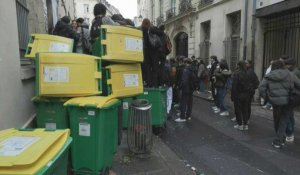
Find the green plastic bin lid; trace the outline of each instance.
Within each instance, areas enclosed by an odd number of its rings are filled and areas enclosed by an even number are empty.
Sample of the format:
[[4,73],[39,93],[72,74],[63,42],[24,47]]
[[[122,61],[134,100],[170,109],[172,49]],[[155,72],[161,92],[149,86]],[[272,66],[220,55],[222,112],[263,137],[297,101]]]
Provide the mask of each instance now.
[[163,87],[159,87],[157,88],[144,88],[144,92],[147,91],[157,91],[162,92],[167,91],[167,88]]
[[64,106],[72,106],[87,107],[102,108],[106,108],[114,105],[115,104],[119,103],[121,102],[117,99],[113,99],[115,98],[112,96],[93,96],[91,97],[85,97],[73,98],[69,100],[65,103],[64,102]]

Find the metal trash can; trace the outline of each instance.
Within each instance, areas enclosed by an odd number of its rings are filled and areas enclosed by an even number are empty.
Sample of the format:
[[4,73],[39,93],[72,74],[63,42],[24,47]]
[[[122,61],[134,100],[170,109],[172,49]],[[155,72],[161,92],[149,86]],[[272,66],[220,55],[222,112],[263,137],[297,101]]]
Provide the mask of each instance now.
[[150,104],[148,100],[142,99],[138,99],[131,102],[129,113],[128,120],[127,139],[129,150],[134,153],[139,154],[148,153],[151,151],[153,143],[152,140],[152,128],[151,113],[151,109],[152,105]]

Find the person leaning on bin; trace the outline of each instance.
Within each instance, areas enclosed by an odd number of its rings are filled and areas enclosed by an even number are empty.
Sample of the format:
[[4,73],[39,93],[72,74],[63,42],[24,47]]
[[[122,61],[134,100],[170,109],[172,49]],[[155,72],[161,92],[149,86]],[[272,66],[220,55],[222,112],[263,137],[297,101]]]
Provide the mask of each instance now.
[[77,32],[73,30],[71,25],[70,22],[71,20],[69,16],[64,16],[57,22],[53,31],[53,35],[56,35],[69,38],[72,39],[74,39],[74,45],[73,52],[76,52],[76,46],[80,36]]
[[97,3],[94,7],[94,11],[93,12],[95,17],[93,21],[92,20],[91,32],[90,30],[91,43],[93,43],[100,34],[100,29],[101,25],[119,25],[119,23],[115,22],[108,16],[106,16],[106,10],[107,10],[106,6],[101,3]]

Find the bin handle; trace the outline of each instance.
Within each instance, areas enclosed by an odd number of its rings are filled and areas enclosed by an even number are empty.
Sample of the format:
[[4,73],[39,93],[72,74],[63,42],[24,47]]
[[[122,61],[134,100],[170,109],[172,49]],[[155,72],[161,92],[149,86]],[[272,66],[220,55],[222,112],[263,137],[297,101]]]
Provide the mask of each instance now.
[[136,109],[146,111],[144,110],[149,110],[152,106],[152,104],[148,105],[150,106],[143,107],[131,106],[132,107]]

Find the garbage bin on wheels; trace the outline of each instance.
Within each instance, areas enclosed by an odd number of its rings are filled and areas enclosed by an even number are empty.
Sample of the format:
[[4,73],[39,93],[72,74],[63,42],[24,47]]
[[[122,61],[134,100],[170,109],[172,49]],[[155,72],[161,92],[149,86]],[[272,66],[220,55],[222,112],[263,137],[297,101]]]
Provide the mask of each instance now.
[[129,112],[128,121],[127,138],[128,146],[130,151],[137,154],[148,153],[151,151],[152,147],[152,127],[151,112],[151,108],[152,106],[147,100],[143,99],[140,99],[132,101]]

